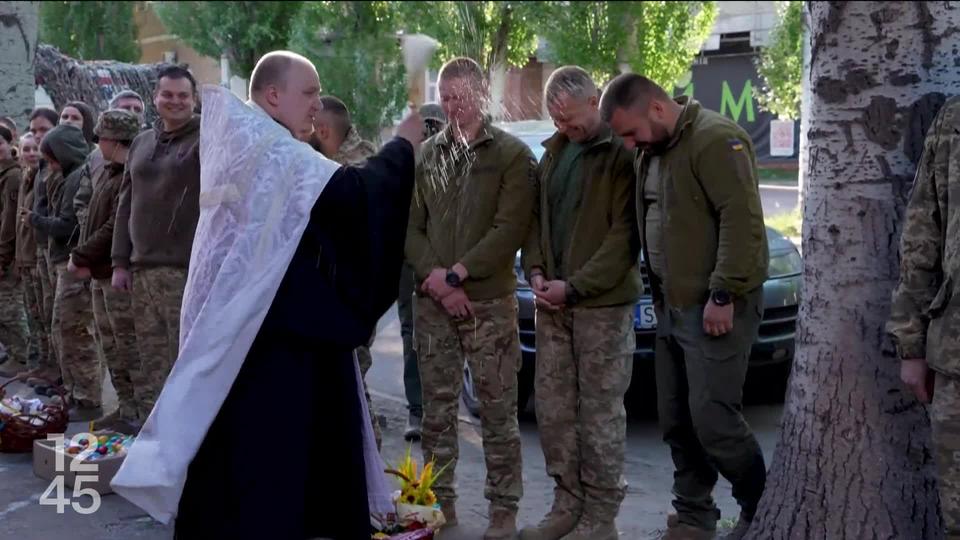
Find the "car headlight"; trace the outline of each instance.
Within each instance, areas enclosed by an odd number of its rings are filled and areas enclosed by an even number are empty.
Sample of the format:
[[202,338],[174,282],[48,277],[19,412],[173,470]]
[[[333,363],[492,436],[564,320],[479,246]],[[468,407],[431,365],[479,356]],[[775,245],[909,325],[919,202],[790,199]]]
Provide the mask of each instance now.
[[781,276],[798,274],[802,272],[802,259],[799,253],[795,250],[787,250],[770,254],[768,268],[768,277],[772,278]]

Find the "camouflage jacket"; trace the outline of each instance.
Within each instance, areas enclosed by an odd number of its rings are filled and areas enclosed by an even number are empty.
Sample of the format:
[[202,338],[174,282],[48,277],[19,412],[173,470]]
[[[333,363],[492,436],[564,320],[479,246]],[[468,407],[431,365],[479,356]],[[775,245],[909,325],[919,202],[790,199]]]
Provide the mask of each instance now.
[[344,165],[359,165],[366,161],[368,158],[376,153],[376,149],[373,144],[361,138],[355,127],[351,126],[344,140],[341,144],[336,154],[331,157],[332,160]]
[[901,256],[900,281],[893,294],[891,316],[886,328],[896,343],[899,357],[903,359],[925,359],[934,370],[960,376],[960,302],[954,294],[953,283],[960,281],[960,209],[949,206],[950,200],[960,200],[960,146],[957,133],[960,128],[960,97],[948,100],[942,107],[928,133],[906,214],[900,249]]

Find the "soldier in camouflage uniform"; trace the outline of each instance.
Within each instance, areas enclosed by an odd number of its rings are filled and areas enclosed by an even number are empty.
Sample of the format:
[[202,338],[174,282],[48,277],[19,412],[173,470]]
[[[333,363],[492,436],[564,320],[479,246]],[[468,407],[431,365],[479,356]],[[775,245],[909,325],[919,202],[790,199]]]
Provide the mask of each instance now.
[[145,385],[142,399],[137,400],[140,420],[148,417],[179,355],[181,306],[199,213],[200,171],[199,148],[200,116],[194,113],[197,97],[197,84],[191,72],[181,66],[167,65],[159,70],[154,102],[159,118],[152,127],[141,132],[131,144],[120,190],[112,242],[113,287],[130,294],[140,369]]
[[960,127],[960,97],[948,99],[938,113],[928,133],[907,212],[900,247],[901,270],[899,283],[893,294],[891,314],[887,329],[896,344],[901,364],[901,378],[921,401],[932,404],[930,413],[945,539],[960,540],[960,306],[956,292],[960,277],[960,258],[956,249],[960,236],[960,210],[951,206],[951,198],[956,200],[960,191],[956,142],[956,134]]
[[[22,284],[24,305],[31,338],[28,359],[29,371],[25,375],[29,377],[44,376],[55,380],[59,371],[55,358],[50,350],[48,329],[50,321],[43,318],[42,291],[37,266],[37,245],[33,227],[23,219],[18,219],[16,225],[16,264]],[[39,144],[31,132],[21,138],[20,157],[23,174],[17,198],[17,208],[31,208],[33,203],[34,189],[40,158]]]
[[626,414],[622,400],[630,382],[635,345],[634,306],[642,290],[638,264],[639,246],[635,225],[633,156],[600,118],[596,85],[580,67],[569,66],[556,69],[545,86],[544,99],[558,131],[543,144],[547,148],[538,169],[539,199],[523,254],[523,265],[537,299],[537,360],[535,386],[537,421],[548,474],[555,480],[552,510],[537,526],[524,529],[520,535],[523,540],[617,540],[618,533],[614,522],[627,489],[623,474],[626,439]]
[[465,361],[469,363],[479,397],[484,451],[487,473],[485,496],[490,502],[489,523],[484,539],[512,538],[516,533],[516,512],[522,492],[522,464],[517,413],[517,375],[521,362],[517,324],[516,277],[513,271],[514,258],[528,232],[535,196],[535,163],[532,153],[519,139],[491,125],[481,110],[487,96],[484,74],[474,60],[459,58],[449,61],[440,71],[438,87],[449,123],[443,131],[423,143],[408,226],[406,258],[414,268],[418,286],[415,333],[424,405],[422,444],[425,460],[435,460],[438,467],[447,467],[433,486],[443,511],[452,523],[456,523],[454,476],[458,457],[458,410]]
[[64,178],[49,195],[49,215],[30,214],[30,223],[37,229],[48,235],[49,260],[55,265],[57,276],[52,329],[59,352],[60,365],[66,387],[77,407],[71,411],[71,421],[89,421],[101,416],[102,368],[92,333],[92,315],[89,279],[74,276],[68,269],[70,250],[76,245],[79,234],[74,199],[79,188],[83,171],[82,166],[90,150],[81,131],[73,125],[63,124],[49,132],[41,142],[41,151],[52,169],[58,170]]
[[92,306],[97,340],[109,369],[113,385],[117,392],[119,404],[117,411],[96,421],[99,428],[134,434],[143,419],[138,418],[146,384],[140,372],[130,295],[111,286],[111,247],[118,195],[129,147],[139,131],[140,123],[138,116],[123,110],[109,110],[102,114],[95,129],[105,163],[96,178],[92,179],[92,192],[87,217],[82,225],[78,245],[73,249],[68,267],[77,277],[92,277]]
[[7,357],[0,360],[0,376],[14,376],[24,369],[27,362],[27,351],[29,338],[23,302],[22,284],[14,265],[16,254],[16,226],[18,210],[16,206],[22,172],[19,164],[12,154],[13,144],[13,133],[7,128],[0,124],[0,342],[6,347]]
[[720,473],[731,482],[733,495],[741,507],[740,520],[726,538],[737,540],[747,534],[765,485],[766,471],[762,450],[741,413],[742,393],[751,348],[760,326],[763,290],[769,259],[752,140],[736,123],[685,96],[673,99],[651,80],[636,74],[624,74],[611,81],[601,99],[602,116],[630,149],[636,147],[638,222],[657,315],[655,356],[659,421],[675,465],[673,493],[677,515],[668,521],[666,540],[713,539],[720,513],[711,495]]
[[[312,146],[329,159],[344,165],[358,166],[362,164],[377,151],[373,144],[362,139],[351,120],[349,111],[344,103],[338,98],[328,95],[319,97],[323,108],[315,119],[315,129],[311,142]],[[365,382],[365,377],[372,365],[372,355],[370,350],[376,336],[376,329],[365,346],[359,347],[355,350],[364,384],[366,398],[378,449],[382,443],[382,434],[377,416],[374,412],[370,395]]]

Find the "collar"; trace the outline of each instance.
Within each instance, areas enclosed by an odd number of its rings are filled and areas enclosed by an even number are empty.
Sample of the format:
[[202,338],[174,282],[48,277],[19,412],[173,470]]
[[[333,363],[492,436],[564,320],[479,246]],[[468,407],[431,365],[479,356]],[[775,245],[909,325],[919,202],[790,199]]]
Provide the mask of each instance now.
[[676,145],[685,133],[688,127],[690,127],[699,114],[701,107],[700,103],[694,99],[687,96],[678,96],[673,100],[677,103],[683,105],[683,109],[678,119],[672,136],[666,147],[668,149]]
[[[490,116],[485,114],[482,126],[477,138],[469,143],[468,146],[470,149],[474,149],[480,145],[493,140],[491,130],[492,128]],[[453,132],[454,127],[452,122],[447,124],[443,130],[436,136],[436,142],[437,146],[442,146],[449,147],[455,144],[459,144]]]
[[[606,123],[602,123],[599,131],[594,137],[581,144],[586,151],[611,143],[613,136],[612,128]],[[565,135],[557,131],[552,136],[541,143],[550,153],[556,155],[570,142],[569,138]]]
[[248,106],[254,111],[275,122],[293,136],[293,132],[284,124],[277,119],[273,117],[264,109],[252,99],[249,99],[244,103]]

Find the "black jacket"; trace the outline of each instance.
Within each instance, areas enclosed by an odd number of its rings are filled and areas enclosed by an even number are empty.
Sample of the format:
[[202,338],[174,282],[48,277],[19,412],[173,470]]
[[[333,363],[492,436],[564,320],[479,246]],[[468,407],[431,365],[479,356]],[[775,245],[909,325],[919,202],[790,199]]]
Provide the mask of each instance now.
[[303,340],[324,346],[334,346],[348,351],[367,342],[379,319],[397,298],[404,243],[415,172],[414,149],[408,141],[395,137],[361,167],[344,166],[334,174],[316,202],[307,227],[261,328],[261,332]]

